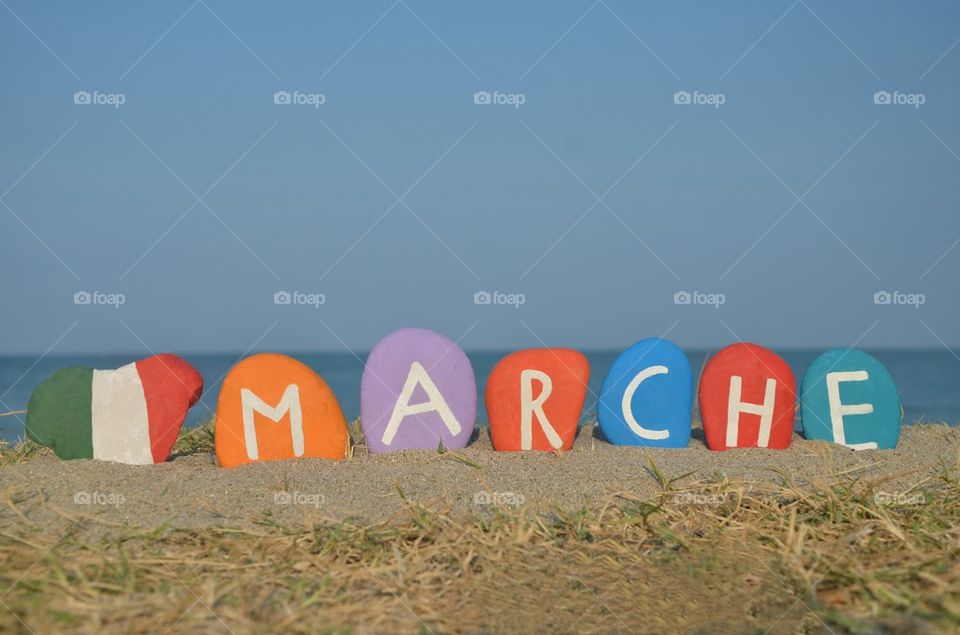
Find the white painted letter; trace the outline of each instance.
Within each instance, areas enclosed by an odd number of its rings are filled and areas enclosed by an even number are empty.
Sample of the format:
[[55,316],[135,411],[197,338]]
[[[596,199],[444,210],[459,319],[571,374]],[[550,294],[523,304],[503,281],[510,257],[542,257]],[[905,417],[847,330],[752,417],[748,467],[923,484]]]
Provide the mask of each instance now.
[[279,422],[285,414],[290,414],[290,424],[294,455],[298,457],[304,455],[304,439],[302,421],[302,414],[299,396],[299,390],[296,384],[288,385],[276,407],[268,405],[249,389],[241,388],[242,415],[244,430],[244,438],[248,457],[252,460],[258,460],[259,454],[255,426],[255,411],[275,422]]
[[727,447],[736,447],[738,442],[739,422],[740,413],[760,415],[760,424],[757,447],[768,447],[770,436],[775,403],[776,380],[772,378],[766,379],[764,402],[760,405],[741,402],[742,386],[742,376],[733,375],[730,379],[726,441]]
[[837,372],[827,373],[826,378],[832,428],[835,443],[854,449],[876,449],[879,445],[875,442],[856,443],[852,444],[846,443],[843,419],[844,415],[859,415],[872,413],[874,409],[871,403],[845,405],[841,403],[839,384],[843,382],[860,381],[865,381],[869,379],[869,375],[865,369],[859,371]]
[[647,367],[637,374],[631,381],[627,387],[622,398],[621,407],[623,415],[631,431],[641,438],[651,440],[661,440],[669,438],[669,430],[650,430],[642,427],[636,420],[633,415],[631,404],[633,396],[641,383],[650,377],[663,374],[668,374],[668,368],[661,365]]
[[[521,373],[520,379],[521,385],[521,450],[532,450],[532,420],[535,415],[551,446],[557,449],[562,448],[562,441],[559,436],[546,417],[543,411],[543,404],[552,392],[552,381],[549,375],[539,370],[524,369]],[[542,389],[536,398],[533,398],[533,389],[532,385],[534,380],[540,381]]]
[[[384,431],[382,442],[387,445],[391,444],[403,419],[409,415],[433,411],[438,413],[451,434],[456,435],[460,433],[462,429],[461,425],[453,414],[437,387],[421,364],[415,361],[411,365],[407,378],[393,410],[391,417]],[[427,401],[411,405],[409,401],[418,383],[423,388],[428,397]]]

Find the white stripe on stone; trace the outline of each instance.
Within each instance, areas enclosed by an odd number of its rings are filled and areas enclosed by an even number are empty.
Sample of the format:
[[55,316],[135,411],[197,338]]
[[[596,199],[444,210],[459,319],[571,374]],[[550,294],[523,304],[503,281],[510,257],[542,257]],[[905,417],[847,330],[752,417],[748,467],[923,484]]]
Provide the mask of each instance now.
[[114,370],[94,370],[92,385],[92,431],[93,455],[95,459],[141,465],[154,463],[151,449],[147,408],[142,382],[134,362]]

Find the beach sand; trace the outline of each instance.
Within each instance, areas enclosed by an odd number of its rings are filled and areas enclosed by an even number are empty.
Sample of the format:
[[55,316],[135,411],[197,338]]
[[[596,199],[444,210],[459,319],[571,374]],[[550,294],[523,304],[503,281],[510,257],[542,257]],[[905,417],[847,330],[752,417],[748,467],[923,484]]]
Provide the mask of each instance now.
[[345,461],[298,460],[220,469],[210,451],[210,428],[183,433],[178,446],[193,448],[158,466],[130,466],[90,461],[62,461],[32,445],[4,451],[0,480],[0,606],[1,632],[129,633],[134,632],[309,633],[518,633],[541,632],[723,633],[960,633],[960,525],[956,503],[960,470],[960,430],[941,425],[906,426],[897,450],[857,451],[795,437],[789,450],[708,451],[697,429],[688,449],[656,450],[612,446],[584,427],[571,453],[495,453],[484,430],[467,449],[371,455],[360,444]]
[[908,494],[940,472],[944,461],[956,465],[960,448],[960,430],[940,425],[906,426],[895,450],[856,451],[795,436],[787,451],[753,449],[712,452],[702,442],[702,430],[695,430],[688,449],[650,449],[610,445],[599,437],[595,426],[584,426],[572,451],[562,454],[493,452],[486,430],[479,430],[469,447],[441,454],[434,450],[372,455],[359,445],[351,458],[337,462],[315,459],[269,462],[226,469],[218,467],[212,453],[178,454],[160,466],[133,466],[82,460],[64,462],[48,454],[23,463],[0,467],[0,485],[17,506],[0,507],[0,524],[28,521],[52,530],[82,515],[92,515],[103,523],[149,528],[164,524],[172,528],[249,527],[266,517],[288,526],[345,520],[371,524],[407,514],[410,501],[455,515],[489,512],[492,503],[537,511],[568,510],[600,505],[621,496],[642,501],[656,496],[664,490],[655,473],[669,479],[687,475],[670,486],[674,491],[692,488],[680,502],[697,501],[698,484],[725,479],[778,485],[789,479],[802,487],[838,477],[874,481],[878,492],[894,495]]

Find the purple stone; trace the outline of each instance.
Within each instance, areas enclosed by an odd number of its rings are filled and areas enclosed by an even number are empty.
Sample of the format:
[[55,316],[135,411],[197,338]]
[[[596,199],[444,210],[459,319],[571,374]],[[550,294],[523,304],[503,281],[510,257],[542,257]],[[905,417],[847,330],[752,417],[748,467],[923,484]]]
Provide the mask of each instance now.
[[442,441],[444,447],[456,449],[465,447],[473,431],[477,410],[477,394],[475,377],[471,363],[462,349],[447,337],[425,329],[405,328],[389,334],[374,347],[367,358],[361,382],[361,425],[370,453],[379,453],[408,449],[436,449]]

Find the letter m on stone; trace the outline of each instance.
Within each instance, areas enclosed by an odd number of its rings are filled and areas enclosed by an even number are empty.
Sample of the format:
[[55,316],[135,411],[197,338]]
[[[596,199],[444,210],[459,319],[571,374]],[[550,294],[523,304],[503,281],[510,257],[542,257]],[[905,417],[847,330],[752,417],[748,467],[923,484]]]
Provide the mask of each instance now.
[[259,450],[255,425],[255,413],[259,413],[277,424],[289,413],[290,426],[294,455],[300,458],[304,453],[304,438],[302,420],[302,413],[298,385],[290,384],[286,388],[278,403],[274,406],[267,404],[251,390],[245,388],[241,389],[241,398],[244,439],[247,455],[252,460],[259,460]]

